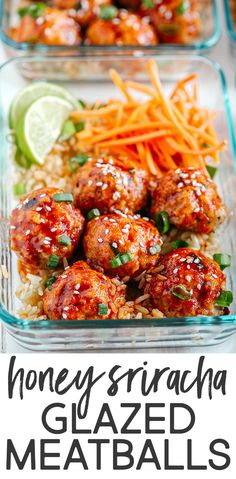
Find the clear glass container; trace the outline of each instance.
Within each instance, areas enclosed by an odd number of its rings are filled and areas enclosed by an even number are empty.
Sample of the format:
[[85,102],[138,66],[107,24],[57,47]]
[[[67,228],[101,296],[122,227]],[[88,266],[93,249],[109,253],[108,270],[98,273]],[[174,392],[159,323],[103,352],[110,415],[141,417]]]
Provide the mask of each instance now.
[[144,47],[130,46],[91,46],[81,45],[77,47],[36,45],[31,45],[28,43],[17,43],[9,37],[9,28],[17,23],[17,9],[19,6],[19,0],[2,0],[0,3],[0,37],[3,42],[9,57],[13,57],[27,54],[36,55],[44,54],[49,55],[88,55],[133,54],[137,55],[167,53],[174,50],[180,53],[198,51],[202,52],[211,48],[216,44],[220,37],[221,32],[219,14],[217,6],[217,0],[198,0],[200,4],[200,12],[202,29],[200,34],[192,43],[187,45],[181,44],[162,44],[155,46]]
[[[49,58],[31,57],[11,60],[0,68],[0,89],[1,93],[0,106],[1,117],[0,140],[0,176],[1,180],[0,203],[1,234],[0,239],[0,264],[5,266],[8,272],[8,278],[1,276],[0,309],[0,316],[7,331],[20,345],[33,351],[52,351],[107,350],[143,348],[147,349],[170,346],[210,346],[224,341],[236,331],[236,305],[232,304],[231,315],[219,317],[207,317],[155,319],[76,321],[33,321],[17,319],[17,305],[15,292],[19,279],[17,273],[15,254],[11,254],[9,239],[9,216],[14,204],[12,192],[12,170],[11,166],[8,121],[9,106],[14,95],[19,89],[29,82],[19,74],[19,65],[26,63],[31,71],[39,67],[40,71],[52,71],[52,67],[58,74],[58,82],[64,80],[64,85],[76,96],[92,102],[97,98],[105,100],[116,95],[116,91],[109,78],[108,72],[111,67],[115,68],[124,76],[137,80],[148,81],[145,66],[146,59],[126,56],[120,57],[106,56],[94,61],[94,57],[69,58],[65,57],[60,59],[61,72],[59,76],[58,58]],[[216,178],[220,193],[230,212],[228,219],[221,231],[220,236],[223,251],[232,255],[232,267],[226,270],[227,278],[227,288],[235,291],[236,277],[235,235],[236,227],[236,177],[235,172],[236,146],[225,77],[220,67],[204,57],[195,55],[187,56],[162,55],[153,57],[158,63],[162,82],[166,91],[170,90],[178,80],[191,72],[196,72],[198,77],[200,100],[202,106],[217,112],[215,127],[219,137],[228,141],[227,150],[222,153],[220,166]],[[66,72],[66,65],[73,61],[73,79]],[[42,74],[40,79],[44,80],[52,77]]]

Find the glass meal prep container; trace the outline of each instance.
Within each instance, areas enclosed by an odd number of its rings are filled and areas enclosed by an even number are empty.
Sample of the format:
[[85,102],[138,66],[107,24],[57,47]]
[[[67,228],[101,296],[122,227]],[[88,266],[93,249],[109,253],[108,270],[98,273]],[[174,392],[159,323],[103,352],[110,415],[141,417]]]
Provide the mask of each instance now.
[[24,42],[18,43],[9,37],[9,27],[16,25],[19,18],[17,14],[17,9],[19,8],[20,0],[0,0],[0,35],[9,57],[13,57],[23,55],[27,53],[34,55],[44,54],[51,55],[85,55],[89,54],[98,55],[120,54],[125,53],[140,55],[166,52],[175,50],[180,53],[191,51],[204,51],[209,49],[216,44],[220,37],[220,23],[219,14],[217,6],[217,0],[199,0],[200,6],[200,19],[202,28],[199,36],[190,44],[161,44],[154,46],[141,47],[133,46],[91,46],[81,45],[76,47],[66,46],[50,46],[37,44],[33,45]]
[[[12,138],[8,126],[9,107],[16,92],[29,82],[20,75],[17,66],[25,64],[32,70],[38,65],[42,71],[47,71],[48,64],[58,69],[58,58],[27,57],[11,60],[1,67],[0,73],[1,93],[0,111],[1,115],[0,143],[1,147],[0,168],[1,187],[0,206],[1,231],[0,246],[1,265],[4,265],[8,273],[8,278],[1,274],[0,315],[5,329],[10,336],[23,347],[33,351],[51,351],[108,350],[144,348],[148,349],[173,346],[210,346],[224,341],[236,331],[236,304],[232,305],[231,314],[220,317],[192,317],[160,319],[104,320],[68,321],[22,320],[17,317],[17,302],[15,291],[19,281],[17,270],[17,261],[15,253],[11,253],[9,239],[9,216],[15,203],[12,191],[14,165],[11,161]],[[192,72],[196,72],[199,85],[200,104],[208,109],[216,111],[215,129],[219,137],[228,141],[227,150],[222,153],[220,165],[216,180],[220,193],[229,210],[230,214],[220,231],[220,241],[223,251],[232,255],[232,266],[226,270],[227,278],[227,288],[235,291],[236,277],[235,235],[236,227],[236,177],[235,173],[236,147],[225,78],[220,67],[204,57],[192,55],[188,56],[161,55],[152,57],[157,60],[164,89],[167,93],[173,88],[177,81]],[[148,81],[145,65],[146,59],[123,56],[116,58],[107,56],[99,58],[95,62],[93,57],[73,59],[73,80],[66,73],[65,65],[72,60],[65,57],[60,60],[61,72],[57,79],[77,97],[92,102],[98,99],[106,100],[119,94],[109,78],[109,68],[116,68],[123,77],[144,82]],[[40,79],[55,79],[55,75],[46,77],[44,73]],[[91,72],[87,78],[87,70]]]

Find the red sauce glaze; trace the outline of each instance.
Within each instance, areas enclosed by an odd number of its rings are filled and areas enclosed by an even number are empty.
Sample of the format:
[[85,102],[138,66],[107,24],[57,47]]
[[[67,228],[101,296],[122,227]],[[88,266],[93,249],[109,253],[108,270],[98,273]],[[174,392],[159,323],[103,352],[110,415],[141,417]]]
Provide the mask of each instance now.
[[74,195],[77,205],[81,210],[86,212],[94,208],[98,208],[101,212],[105,212],[118,210],[126,212],[131,211],[135,212],[140,210],[146,205],[147,197],[148,175],[146,171],[142,169],[133,161],[127,158],[123,158],[107,156],[89,161],[79,169],[76,175],[74,185]]
[[[104,275],[90,268],[88,264],[83,261],[78,261],[60,275],[50,288],[47,288],[44,293],[43,300],[44,311],[50,320],[58,320],[62,319],[69,320],[82,320],[111,319],[117,317],[119,307],[123,305],[125,301],[125,285],[119,286],[112,283],[112,281]],[[104,315],[99,315],[99,304],[104,304],[108,306],[108,312]]]
[[[55,188],[43,188],[34,191],[24,196],[17,207],[12,211],[11,220],[11,239],[12,249],[17,253],[23,264],[25,269],[32,272],[46,268],[50,257],[53,254],[58,255],[61,263],[63,258],[70,258],[74,253],[78,245],[79,240],[83,230],[85,220],[79,210],[75,208],[73,203],[58,202],[53,199],[54,193],[63,193],[62,190]],[[66,235],[70,240],[70,244],[66,245],[60,244],[59,240],[62,235]]]
[[140,17],[140,16],[122,9],[119,12],[118,16],[112,20],[106,20],[98,19],[91,23],[86,33],[86,44],[103,45],[139,45],[141,46],[156,45],[158,41],[154,28],[150,25],[148,20]]
[[[162,241],[159,233],[154,225],[150,222],[140,218],[134,218],[129,215],[113,215],[109,215],[96,218],[88,223],[83,242],[84,250],[85,254],[90,265],[96,268],[101,268],[101,270],[112,276],[118,275],[121,278],[126,276],[133,277],[137,272],[141,272],[156,265],[158,260],[159,254],[151,254],[149,248],[156,244],[161,249]],[[116,268],[111,267],[110,261],[119,254],[129,253],[128,252],[132,254],[133,259],[127,263]]]
[[13,39],[17,42],[27,42],[44,44],[49,45],[58,45],[75,46],[81,44],[81,33],[79,24],[65,11],[54,8],[46,7],[43,12],[42,16],[33,19],[30,15],[24,15],[18,26],[11,29],[10,34]]
[[[151,281],[146,287],[146,292],[150,293],[154,305],[168,317],[196,316],[197,315],[210,315],[214,314],[214,303],[224,287],[226,279],[218,264],[204,255],[196,251],[189,248],[180,248],[169,253],[161,257],[158,264],[163,266],[163,270],[158,274],[153,274]],[[177,297],[173,294],[173,289],[180,285],[183,286],[191,296],[190,299],[181,299]],[[182,291],[177,289],[177,293]],[[190,295],[184,296],[186,298]]]
[[166,211],[169,215],[171,223],[178,228],[188,230],[192,230],[199,233],[211,233],[217,226],[223,222],[226,216],[226,210],[218,193],[215,183],[203,171],[191,168],[173,170],[167,173],[157,180],[156,185],[152,192],[152,200],[151,215],[153,217],[161,211]]

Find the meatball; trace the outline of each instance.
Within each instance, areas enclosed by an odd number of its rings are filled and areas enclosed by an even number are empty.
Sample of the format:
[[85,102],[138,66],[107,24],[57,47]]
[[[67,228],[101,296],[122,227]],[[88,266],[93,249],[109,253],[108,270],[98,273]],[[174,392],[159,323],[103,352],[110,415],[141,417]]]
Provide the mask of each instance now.
[[133,161],[128,158],[105,156],[100,158],[89,161],[79,169],[75,180],[74,193],[76,203],[82,210],[86,212],[94,208],[98,208],[101,212],[105,212],[118,210],[126,212],[129,210],[135,212],[140,210],[146,205],[147,197],[148,176],[146,171],[142,169]]
[[[13,211],[11,217],[11,235],[12,249],[17,253],[27,271],[33,272],[48,267],[53,267],[52,262],[60,264],[63,258],[70,258],[76,250],[84,225],[84,219],[79,210],[74,207],[72,194],[67,199],[71,201],[65,202],[61,196],[62,190],[55,188],[43,188],[34,191],[24,196],[19,204]],[[52,259],[51,255],[56,255]]]
[[152,192],[152,202],[151,213],[154,218],[160,211],[166,211],[172,224],[181,229],[191,230],[200,233],[211,233],[217,226],[223,222],[226,216],[226,209],[217,191],[215,183],[211,180],[207,174],[202,171],[191,168],[173,170],[165,174],[162,178],[158,179],[155,187]]
[[110,45],[114,44],[119,45],[139,45],[141,46],[156,45],[158,41],[154,30],[146,18],[142,18],[138,15],[131,13],[126,10],[120,10],[118,16],[111,20],[106,20],[98,19],[91,23],[87,31],[86,38],[88,44],[101,45]]
[[[162,242],[159,232],[153,224],[145,219],[124,215],[110,215],[98,217],[88,223],[83,242],[85,254],[90,265],[113,276],[117,275],[121,278],[127,276],[131,277],[138,272],[142,272],[147,269],[156,265],[161,248]],[[119,266],[119,258],[125,263]]]
[[17,42],[27,42],[44,44],[49,45],[63,45],[70,46],[79,45],[81,42],[81,33],[79,24],[75,22],[75,20],[69,16],[69,14],[65,11],[54,8],[46,7],[43,11],[41,17],[33,18],[29,15],[24,15],[18,26],[11,29],[10,36]]
[[155,307],[168,317],[174,317],[204,315],[210,315],[215,314],[214,307],[214,303],[224,287],[225,283],[225,276],[222,272],[218,264],[204,255],[189,248],[181,248],[164,255],[159,262],[159,267],[160,273],[154,273],[149,284],[147,283],[146,290],[150,295]]
[[147,8],[144,3],[141,4],[140,11],[141,15],[148,16],[153,24],[159,38],[162,43],[178,43],[187,44],[192,42],[200,34],[200,19],[198,3],[196,0],[190,0],[186,9],[180,13],[183,1],[175,2],[167,0],[157,1],[153,8]]
[[90,268],[86,262],[82,261],[78,261],[60,275],[58,277],[51,287],[45,290],[43,298],[43,302],[44,312],[50,320],[55,320],[64,319],[68,320],[109,319],[117,317],[119,309],[124,303],[125,285],[117,285],[104,275]]

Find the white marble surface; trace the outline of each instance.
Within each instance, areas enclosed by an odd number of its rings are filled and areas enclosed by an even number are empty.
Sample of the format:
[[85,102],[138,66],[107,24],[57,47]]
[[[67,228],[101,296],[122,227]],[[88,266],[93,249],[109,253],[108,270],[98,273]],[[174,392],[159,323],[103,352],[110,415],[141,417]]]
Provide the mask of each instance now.
[[[236,126],[236,91],[234,85],[235,79],[236,65],[233,65],[232,59],[230,55],[229,46],[225,30],[225,20],[223,10],[223,0],[218,0],[220,11],[222,30],[222,35],[219,43],[208,56],[220,64],[225,74],[228,84],[231,107],[234,119],[235,128]],[[218,346],[206,348],[180,348],[162,349],[158,349],[156,352],[168,353],[169,352],[178,352],[217,353],[236,352],[236,334],[229,341]],[[4,337],[4,346],[2,343],[2,349],[10,353],[15,352],[27,352],[18,347],[9,337]],[[6,59],[5,53],[2,45],[0,43],[0,63],[3,63]],[[144,350],[135,350],[132,352],[137,352],[144,353]],[[151,351],[155,352],[155,350]]]

